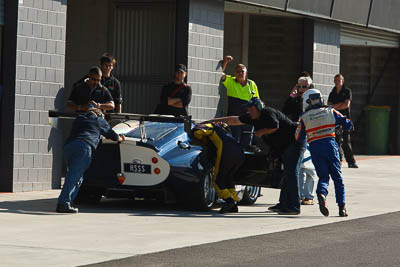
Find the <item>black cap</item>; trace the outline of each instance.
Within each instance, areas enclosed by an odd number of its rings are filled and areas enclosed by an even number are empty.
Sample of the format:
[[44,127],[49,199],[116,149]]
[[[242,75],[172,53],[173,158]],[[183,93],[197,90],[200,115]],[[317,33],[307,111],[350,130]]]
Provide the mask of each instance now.
[[178,71],[187,72],[187,68],[186,67],[184,64],[178,64],[177,66],[176,64],[175,71],[176,72]]

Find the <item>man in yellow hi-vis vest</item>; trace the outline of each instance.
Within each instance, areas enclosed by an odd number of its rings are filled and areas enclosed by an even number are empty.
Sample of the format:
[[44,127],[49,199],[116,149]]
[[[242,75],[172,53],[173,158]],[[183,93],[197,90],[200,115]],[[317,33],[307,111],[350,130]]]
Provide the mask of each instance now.
[[211,145],[215,147],[216,151],[216,156],[213,179],[213,185],[219,198],[223,199],[226,202],[218,213],[238,212],[237,202],[240,200],[236,194],[235,186],[232,181],[235,174],[244,161],[244,155],[240,146],[227,129],[228,125],[221,123],[209,123],[205,124],[196,124],[192,131],[193,137],[201,141],[205,145]]
[[[249,100],[255,97],[260,98],[257,86],[255,82],[247,78],[247,69],[245,65],[241,64],[236,65],[235,70],[235,76],[227,75],[224,72],[228,63],[232,61],[234,57],[227,55],[222,62],[222,75],[221,80],[223,85],[226,87],[228,99],[228,107],[227,116],[237,116],[247,112],[247,108],[246,105]],[[247,126],[231,126],[233,137],[244,147],[249,144],[250,140],[250,135],[242,135],[242,130],[252,130],[245,127]]]

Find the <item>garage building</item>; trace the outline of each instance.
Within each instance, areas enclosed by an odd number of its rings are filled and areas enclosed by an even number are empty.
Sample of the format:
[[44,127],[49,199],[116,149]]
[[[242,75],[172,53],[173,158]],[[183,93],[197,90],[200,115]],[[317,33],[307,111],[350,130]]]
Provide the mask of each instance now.
[[[85,74],[90,67],[97,64],[101,54],[108,51],[117,57],[117,63],[114,73],[121,81],[124,101],[123,112],[140,113],[152,113],[157,103],[162,85],[171,80],[175,63],[185,63],[188,67],[188,83],[192,86],[193,96],[189,111],[194,119],[201,120],[224,114],[226,98],[219,85],[220,71],[215,68],[226,53],[235,57],[235,63],[242,62],[248,66],[249,78],[257,82],[261,97],[267,105],[280,109],[302,70],[310,72],[316,86],[326,98],[333,86],[333,76],[341,71],[353,92],[352,115],[356,130],[353,134],[354,151],[360,154],[365,153],[365,106],[370,105],[390,105],[389,154],[400,154],[400,49],[400,18],[398,14],[400,3],[394,0],[248,0],[244,1],[198,0],[30,0],[9,1],[0,0],[1,94],[0,192],[36,191],[60,187],[63,174],[62,143],[69,129],[67,124],[52,129],[48,122],[48,110],[63,108],[74,82]],[[233,71],[231,65],[227,73]]]

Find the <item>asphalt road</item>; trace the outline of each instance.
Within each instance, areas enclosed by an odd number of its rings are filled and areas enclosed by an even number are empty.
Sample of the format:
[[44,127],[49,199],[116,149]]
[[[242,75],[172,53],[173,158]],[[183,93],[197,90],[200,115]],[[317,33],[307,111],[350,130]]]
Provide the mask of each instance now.
[[109,267],[134,266],[400,266],[400,212],[396,212],[377,216],[294,230],[225,241],[142,255],[90,265],[98,267],[105,266]]

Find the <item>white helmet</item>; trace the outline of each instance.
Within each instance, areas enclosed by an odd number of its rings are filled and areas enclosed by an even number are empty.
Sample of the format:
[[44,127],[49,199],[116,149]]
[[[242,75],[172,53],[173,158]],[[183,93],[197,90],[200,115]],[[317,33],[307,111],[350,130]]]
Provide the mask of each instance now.
[[303,111],[304,111],[308,110],[311,106],[318,105],[323,105],[323,100],[322,95],[320,91],[316,89],[309,89],[302,95],[303,99]]

